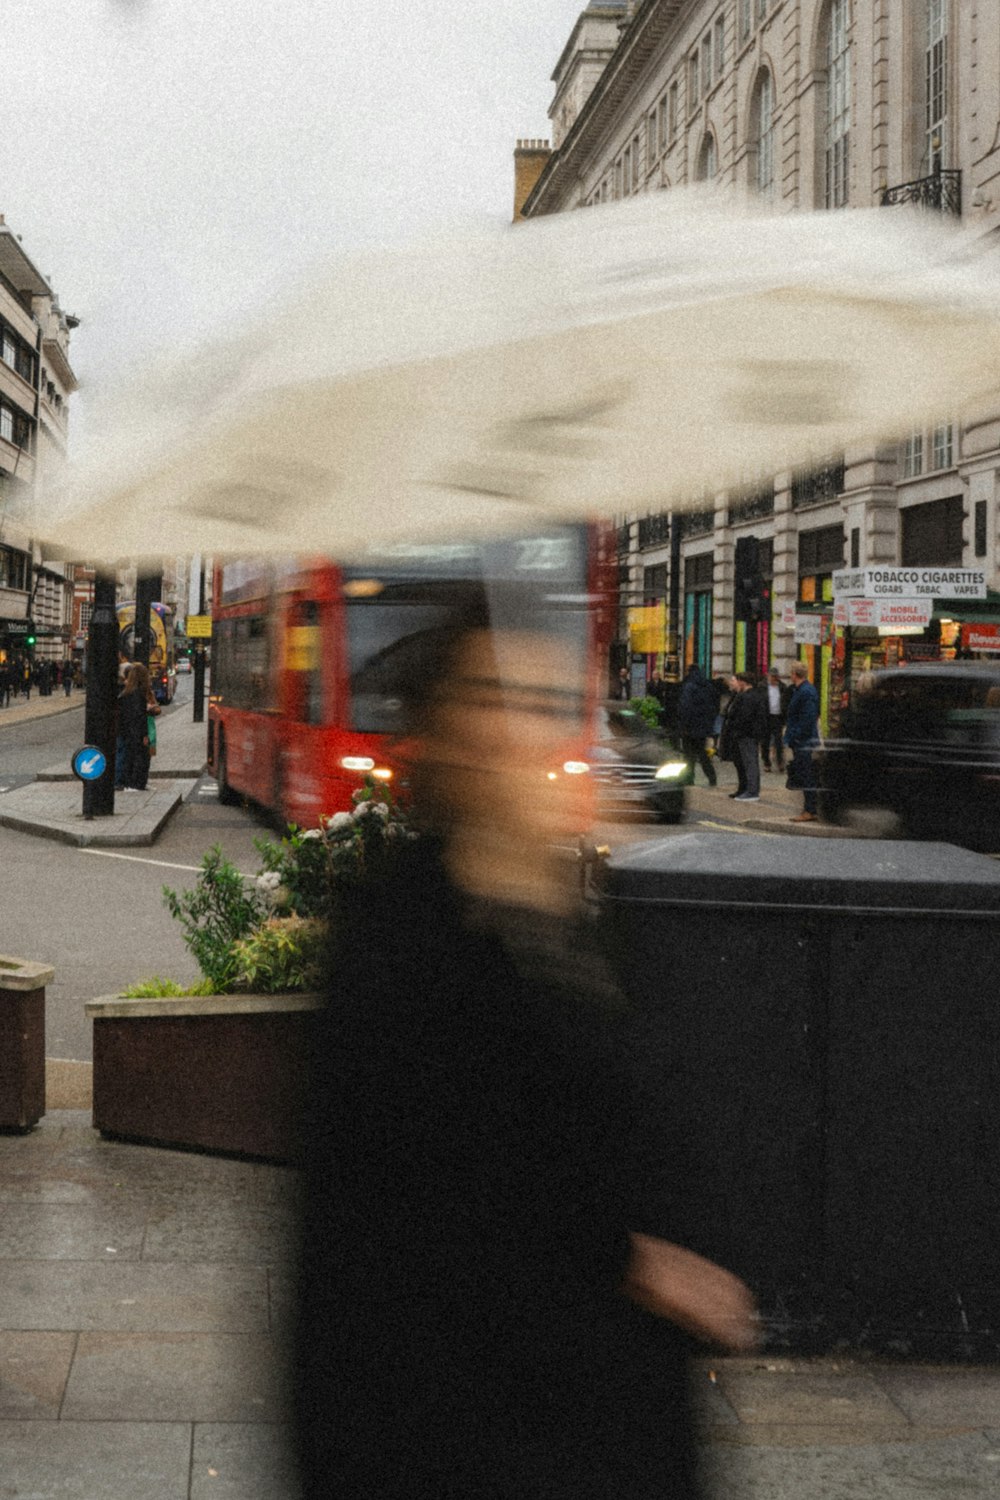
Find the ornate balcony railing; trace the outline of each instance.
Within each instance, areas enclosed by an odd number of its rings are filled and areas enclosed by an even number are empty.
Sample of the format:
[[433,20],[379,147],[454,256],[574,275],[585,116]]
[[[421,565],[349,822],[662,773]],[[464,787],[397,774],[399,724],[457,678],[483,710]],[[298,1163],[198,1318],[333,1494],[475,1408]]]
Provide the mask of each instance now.
[[844,489],[845,465],[842,460],[817,469],[799,472],[793,476],[791,498],[792,508],[797,508],[822,503],[841,495]]
[[639,520],[638,531],[638,543],[640,549],[667,544],[670,532],[670,522],[669,513],[662,512],[657,514],[647,516]]
[[962,210],[961,170],[941,169],[929,176],[886,189],[881,196],[881,206],[895,206],[909,203],[960,217]]
[[714,508],[695,512],[683,512],[678,517],[678,523],[679,535],[681,539],[710,532],[714,529],[715,519]]
[[728,507],[728,523],[732,525],[765,518],[774,514],[774,490],[773,485],[753,492],[745,492]]

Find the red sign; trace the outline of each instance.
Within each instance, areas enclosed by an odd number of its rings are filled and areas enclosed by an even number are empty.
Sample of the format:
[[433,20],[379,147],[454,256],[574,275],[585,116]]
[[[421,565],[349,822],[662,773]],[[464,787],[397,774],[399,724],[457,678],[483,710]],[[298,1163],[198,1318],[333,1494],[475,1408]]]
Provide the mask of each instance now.
[[963,651],[1000,653],[1000,624],[963,624],[961,628],[961,646]]

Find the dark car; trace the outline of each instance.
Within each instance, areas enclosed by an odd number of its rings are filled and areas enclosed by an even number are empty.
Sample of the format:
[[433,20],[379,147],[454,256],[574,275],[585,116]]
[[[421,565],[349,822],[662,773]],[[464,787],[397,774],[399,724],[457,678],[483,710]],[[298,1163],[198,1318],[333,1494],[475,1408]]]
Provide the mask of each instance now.
[[639,714],[631,710],[602,708],[597,711],[593,742],[586,755],[596,788],[597,817],[607,819],[629,815],[679,822],[684,812],[684,792],[688,768],[663,734],[649,727]]
[[854,695],[840,734],[816,754],[821,814],[830,821],[848,823],[872,808],[892,817],[897,831],[906,837],[941,840],[983,852],[1000,852],[1000,665],[955,662],[897,668],[873,673]]

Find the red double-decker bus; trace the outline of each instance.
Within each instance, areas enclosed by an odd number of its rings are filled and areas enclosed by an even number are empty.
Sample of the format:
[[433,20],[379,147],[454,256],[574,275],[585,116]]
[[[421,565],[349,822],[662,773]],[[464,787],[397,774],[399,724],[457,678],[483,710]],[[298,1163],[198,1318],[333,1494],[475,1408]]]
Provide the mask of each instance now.
[[[603,690],[604,659],[598,641],[606,614],[599,606],[601,532],[593,526],[565,526],[528,537],[455,545],[419,544],[373,549],[362,565],[346,568],[322,559],[264,559],[220,563],[215,569],[208,758],[223,801],[249,798],[280,821],[312,827],[321,816],[351,808],[353,794],[369,775],[397,784],[404,759],[401,755],[402,705],[399,689],[429,633],[447,627],[455,583],[471,579],[490,585],[517,585],[517,594],[545,608],[547,624],[565,642],[568,681],[585,661],[594,701]],[[571,774],[583,764],[593,704],[586,704],[567,736],[564,755],[551,774]],[[516,628],[518,620],[496,620],[499,627]]]

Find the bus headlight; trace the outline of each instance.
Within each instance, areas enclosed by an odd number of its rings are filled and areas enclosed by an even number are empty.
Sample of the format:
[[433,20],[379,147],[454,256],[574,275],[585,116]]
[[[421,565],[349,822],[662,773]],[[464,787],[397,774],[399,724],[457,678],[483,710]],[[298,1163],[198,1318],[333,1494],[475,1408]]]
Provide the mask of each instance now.
[[586,774],[589,770],[589,764],[584,761],[569,760],[562,765],[563,772],[569,775],[577,775]]
[[675,780],[683,776],[689,770],[686,761],[672,761],[663,764],[655,771],[655,779],[664,781]]
[[357,772],[373,772],[375,768],[375,761],[371,757],[357,756],[346,756],[341,759],[340,765],[347,770]]
[[381,781],[387,782],[393,778],[393,772],[391,769],[384,767],[374,767],[371,773],[374,778]]

